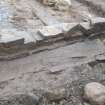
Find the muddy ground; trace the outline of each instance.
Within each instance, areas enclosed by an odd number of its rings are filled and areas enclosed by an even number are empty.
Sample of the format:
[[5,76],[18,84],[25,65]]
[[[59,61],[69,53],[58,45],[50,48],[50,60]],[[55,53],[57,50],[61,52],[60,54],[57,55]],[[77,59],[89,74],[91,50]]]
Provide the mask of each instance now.
[[[75,43],[62,46],[62,44],[57,48],[50,50],[40,52],[36,54],[31,55],[27,57],[13,60],[9,61],[0,61],[0,105],[56,105],[85,105],[85,102],[83,98],[83,88],[86,83],[94,81],[97,81],[105,84],[105,42],[104,37],[99,37],[91,39],[84,39],[83,41],[79,41]],[[66,22],[84,22],[86,18],[89,14],[93,17],[99,16],[96,10],[91,9],[89,5],[88,6],[74,0],[72,1],[73,5],[71,10],[64,12],[60,11],[56,11],[51,7],[47,7],[34,0],[15,0],[17,1],[7,0],[0,1],[1,8],[0,13],[1,17],[0,18],[1,28],[8,28],[12,29],[14,28],[18,30],[22,30],[33,33],[38,28],[48,25],[52,25],[57,23]],[[38,104],[35,104],[35,100],[31,98],[26,98],[29,96],[21,94],[29,94],[31,93],[38,96]],[[104,0],[99,0],[103,5],[105,4]],[[45,15],[44,10],[47,10]],[[29,99],[29,101],[26,100]]]

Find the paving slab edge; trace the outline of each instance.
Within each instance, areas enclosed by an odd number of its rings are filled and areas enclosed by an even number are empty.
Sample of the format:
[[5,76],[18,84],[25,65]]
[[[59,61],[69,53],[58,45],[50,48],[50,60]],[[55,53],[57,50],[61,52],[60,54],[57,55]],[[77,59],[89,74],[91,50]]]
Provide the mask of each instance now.
[[[98,33],[104,33],[105,31],[105,18],[98,17],[92,18],[91,19],[91,20],[87,22],[75,23],[66,23],[56,24],[52,26],[45,26],[42,28],[37,30],[37,34],[40,38],[40,40],[36,38],[35,37],[36,34],[35,33],[32,37],[30,34],[25,33],[24,32],[22,37],[21,33],[20,31],[19,35],[16,35],[16,39],[12,34],[9,40],[9,36],[7,39],[6,37],[6,42],[4,39],[4,43],[0,38],[0,60],[9,60],[23,57],[33,54],[31,53],[36,53],[42,51],[57,48],[55,47],[60,47],[60,45],[63,45],[63,46],[71,43],[77,39],[89,37],[89,36],[94,35]],[[61,44],[56,46],[52,46],[57,43],[59,43]],[[14,40],[11,40],[12,36]],[[64,42],[63,44],[60,43]],[[24,36],[26,35],[27,37]]]

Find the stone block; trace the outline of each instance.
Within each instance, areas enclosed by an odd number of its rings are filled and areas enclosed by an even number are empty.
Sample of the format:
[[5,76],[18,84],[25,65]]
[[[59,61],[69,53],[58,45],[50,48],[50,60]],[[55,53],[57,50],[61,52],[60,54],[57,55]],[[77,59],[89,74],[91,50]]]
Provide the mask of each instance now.
[[84,31],[83,27],[78,24],[73,25],[75,24],[71,24],[71,26],[67,32],[65,32],[64,37],[66,38],[75,37],[79,37],[83,36],[83,29]]
[[47,26],[43,27],[43,28],[38,30],[38,32],[40,35],[41,36],[45,39],[55,38],[58,37],[62,36],[62,32],[63,34],[62,30],[54,26]]
[[105,18],[99,17],[94,17],[96,18],[91,18],[91,25],[99,24],[103,24],[104,23],[105,25]]
[[24,44],[32,43],[36,43],[36,41],[31,35],[31,33],[23,31],[16,31],[16,36],[24,38]]
[[[31,42],[35,42],[37,41],[33,38],[32,37],[30,33],[23,31],[19,31],[15,29],[2,29],[0,32],[1,36],[0,41],[0,43],[10,43],[14,42],[16,44],[26,44]],[[21,43],[19,42],[21,39]],[[23,41],[23,42],[22,43],[22,41]]]
[[17,37],[13,35],[7,34],[2,34],[0,38],[0,43],[8,46],[21,45],[25,44],[24,43],[24,38],[20,37]]
[[57,25],[56,26],[56,27],[61,28],[63,32],[67,32],[76,26],[78,26],[78,23],[62,23]]
[[81,29],[81,30],[85,35],[89,35],[91,32],[91,27],[89,22],[82,22],[80,23]]
[[93,33],[95,33],[105,31],[105,18],[97,17],[96,18],[92,18],[91,20],[91,24]]

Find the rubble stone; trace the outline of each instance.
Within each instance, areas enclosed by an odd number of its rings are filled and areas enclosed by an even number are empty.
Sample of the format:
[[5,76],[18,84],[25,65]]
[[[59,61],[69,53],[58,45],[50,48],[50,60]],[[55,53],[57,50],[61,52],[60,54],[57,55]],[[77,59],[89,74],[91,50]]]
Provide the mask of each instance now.
[[104,105],[105,103],[105,86],[101,84],[96,82],[91,82],[93,83],[89,83],[85,86],[84,90],[85,98],[92,103],[94,103],[98,105]]

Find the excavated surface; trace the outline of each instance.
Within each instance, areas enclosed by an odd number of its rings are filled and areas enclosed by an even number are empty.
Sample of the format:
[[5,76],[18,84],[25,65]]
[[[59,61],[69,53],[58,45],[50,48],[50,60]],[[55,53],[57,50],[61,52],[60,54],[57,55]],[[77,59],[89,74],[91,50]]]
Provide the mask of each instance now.
[[[105,84],[105,41],[104,37],[99,37],[97,38],[93,37],[93,39],[85,39],[81,41],[76,42],[72,44],[68,43],[65,41],[60,43],[67,43],[64,45],[61,44],[59,48],[53,46],[52,44],[53,49],[51,49],[44,51],[40,51],[40,53],[30,55],[24,58],[17,59],[9,61],[0,61],[0,105],[35,105],[33,104],[39,105],[85,105],[85,101],[83,99],[83,87],[87,82],[97,81]],[[46,7],[34,0],[21,0],[17,1],[13,0],[7,0],[0,2],[0,4],[2,9],[0,11],[1,18],[0,16],[1,29],[7,27],[11,29],[23,30],[29,33],[33,33],[37,29],[43,26],[56,24],[63,22],[83,22],[89,14],[93,17],[97,16],[95,11],[91,10],[91,8],[80,3],[74,0],[72,9],[70,12],[66,12],[56,11],[49,7]],[[26,94],[28,93],[32,93],[37,96],[42,98],[38,102],[38,104],[36,102],[31,96],[17,95],[18,94]],[[43,20],[44,14],[43,9],[47,10],[48,16],[45,15],[45,17]],[[63,90],[61,89],[65,90],[64,93],[59,94],[58,90]],[[58,92],[58,96],[54,94],[54,90]],[[49,97],[49,91],[52,92]],[[103,4],[103,0],[99,1]],[[36,7],[33,6],[37,3]],[[45,21],[49,18],[48,22]],[[26,101],[28,97],[29,101]],[[41,12],[38,14],[39,10]],[[40,7],[40,10],[37,8]],[[104,36],[104,34],[101,35]]]

